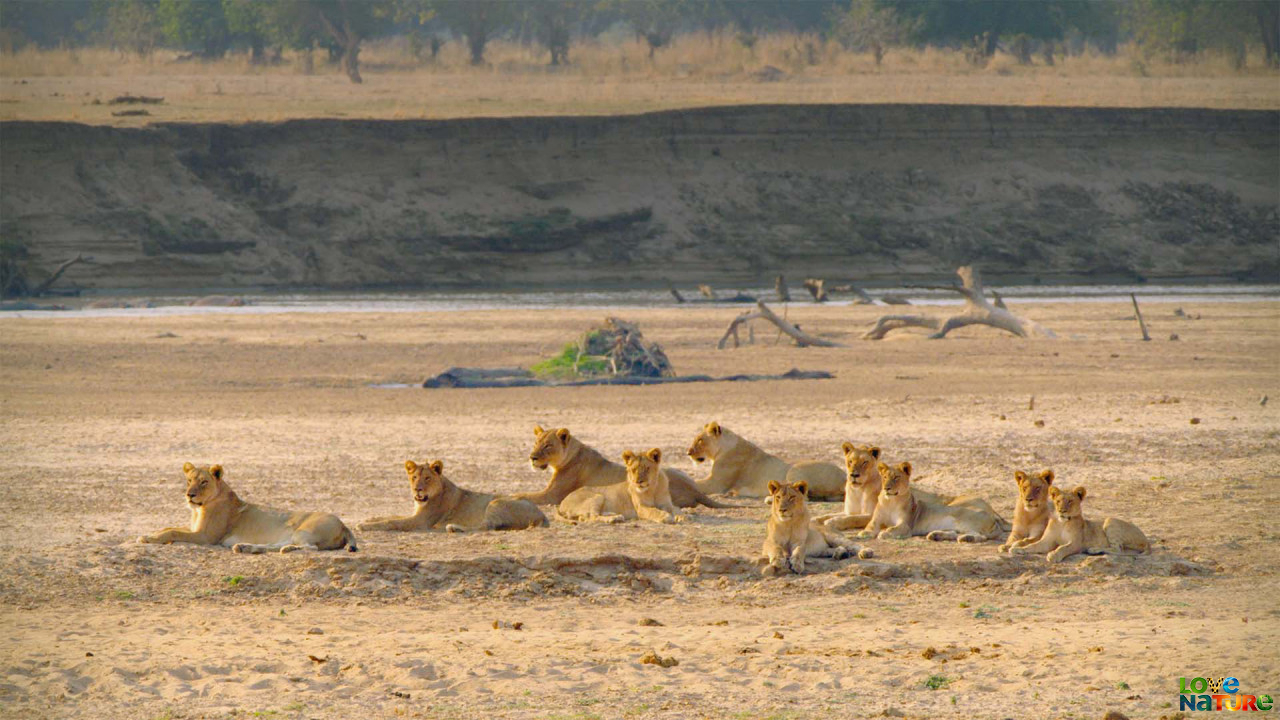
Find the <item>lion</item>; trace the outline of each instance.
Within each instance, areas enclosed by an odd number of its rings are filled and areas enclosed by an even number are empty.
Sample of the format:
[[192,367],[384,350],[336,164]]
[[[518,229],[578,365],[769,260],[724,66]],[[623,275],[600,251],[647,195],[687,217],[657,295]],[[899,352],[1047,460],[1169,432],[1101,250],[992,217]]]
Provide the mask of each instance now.
[[618,523],[637,518],[667,524],[682,522],[686,519],[677,513],[671,498],[667,474],[660,467],[662,454],[660,449],[654,448],[640,455],[627,450],[622,456],[626,469],[626,481],[603,487],[592,486],[579,488],[570,493],[558,506],[557,513],[566,520]]
[[708,494],[720,493],[752,498],[769,498],[768,487],[770,482],[793,484],[804,481],[814,500],[840,500],[844,495],[845,473],[836,466],[829,463],[810,461],[792,465],[769,453],[715,422],[706,425],[696,437],[688,450],[688,455],[698,464],[710,459],[712,466],[708,478],[697,483],[698,488]]
[[1141,530],[1127,521],[1109,517],[1099,520],[1084,520],[1082,513],[1082,503],[1086,495],[1086,489],[1080,485],[1068,493],[1050,486],[1049,495],[1054,507],[1042,536],[1035,542],[1015,546],[1009,550],[1010,554],[1025,554],[1047,552],[1047,562],[1060,562],[1070,555],[1081,553],[1090,555],[1109,554],[1142,554],[1150,551],[1150,543]]
[[[843,512],[822,516],[816,519],[830,529],[840,531],[865,528],[874,512],[882,485],[882,480],[878,466],[882,452],[879,447],[867,445],[857,447],[849,442],[841,444],[847,470]],[[953,497],[940,495],[913,487],[912,491],[917,500],[941,505],[953,501]]]
[[[544,430],[540,425],[534,425],[535,445],[529,456],[530,463],[537,470],[553,469],[553,474],[545,489],[536,493],[523,493],[513,496],[540,505],[557,505],[576,489],[589,486],[595,487],[615,485],[626,481],[626,467],[607,459],[595,449],[581,442],[566,428]],[[686,508],[702,505],[712,508],[728,508],[733,506],[715,501],[702,492],[688,475],[676,469],[664,468],[662,472],[666,476],[672,500],[677,507]]]
[[338,550],[345,547],[353,553],[358,550],[355,536],[336,515],[316,512],[290,512],[273,509],[242,501],[224,480],[224,469],[220,464],[202,468],[187,462],[183,467],[186,483],[186,498],[192,512],[190,529],[166,528],[150,535],[140,536],[137,542],[163,544],[178,542],[229,547],[236,553],[290,552],[298,550]]
[[1053,470],[1049,469],[1030,475],[1020,470],[1014,472],[1019,491],[1019,496],[1010,533],[1004,544],[998,548],[998,552],[1008,552],[1010,548],[1035,542],[1042,536],[1050,517],[1048,492],[1055,477]]
[[961,542],[980,542],[997,538],[999,532],[1010,530],[1010,525],[999,516],[985,500],[972,496],[962,496],[947,500],[930,498],[910,486],[911,464],[906,461],[892,468],[882,461],[876,465],[882,480],[882,487],[871,519],[858,537],[897,538],[924,536],[933,541],[954,540]]
[[357,526],[359,530],[427,531],[442,525],[447,532],[518,530],[549,525],[548,520],[534,503],[514,498],[472,491],[460,487],[443,475],[444,463],[440,459],[421,465],[407,459],[405,467],[415,503],[414,514],[407,516],[379,517],[364,521]]
[[804,572],[806,557],[831,557],[838,560],[855,555],[864,559],[873,556],[871,550],[861,547],[839,534],[831,531],[811,520],[807,500],[810,490],[804,480],[789,485],[770,480],[767,488],[770,494],[771,510],[767,525],[767,536],[761,548],[766,564],[761,573],[767,577],[788,572],[799,574]]

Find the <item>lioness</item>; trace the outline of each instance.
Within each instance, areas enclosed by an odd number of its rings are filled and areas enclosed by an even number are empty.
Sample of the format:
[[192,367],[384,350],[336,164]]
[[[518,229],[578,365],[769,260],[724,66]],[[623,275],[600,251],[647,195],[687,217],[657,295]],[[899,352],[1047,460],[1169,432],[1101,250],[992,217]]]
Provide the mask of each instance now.
[[844,506],[842,512],[819,517],[815,519],[830,529],[841,531],[865,527],[873,514],[881,486],[881,479],[876,465],[881,455],[881,448],[873,446],[856,446],[850,442],[843,442],[842,449],[846,466],[846,479],[844,489]]
[[415,504],[414,514],[407,516],[380,517],[364,521],[357,526],[360,530],[427,531],[442,524],[447,532],[458,532],[477,530],[515,530],[548,526],[548,520],[533,503],[515,498],[471,491],[461,488],[443,475],[444,464],[440,459],[422,466],[409,459],[405,465]]
[[807,502],[809,489],[804,481],[786,485],[770,480],[768,487],[771,503],[771,510],[767,525],[767,534],[761,550],[767,563],[762,570],[762,575],[769,576],[787,572],[804,573],[805,557],[828,557],[842,559],[856,554],[860,558],[872,557],[871,549],[862,548],[848,539],[811,520]]
[[139,537],[138,542],[166,544],[174,542],[226,546],[238,553],[260,553],[277,550],[283,553],[304,549],[317,550],[336,550],[345,547],[353,553],[358,550],[354,534],[333,514],[313,512],[287,512],[264,507],[242,501],[223,479],[224,471],[221,465],[200,468],[187,461],[182,468],[186,478],[186,497],[192,512],[190,530],[179,528],[165,528],[153,534]]
[[1073,554],[1141,554],[1150,551],[1150,543],[1140,529],[1127,521],[1108,517],[1100,521],[1083,519],[1082,502],[1087,493],[1085,487],[1076,487],[1073,491],[1065,492],[1051,486],[1048,493],[1055,508],[1039,541],[1010,548],[1010,554],[1038,553],[1048,551],[1046,558],[1048,562],[1059,562]]
[[998,533],[1009,529],[1008,525],[982,498],[963,496],[944,502],[918,497],[910,485],[911,465],[907,461],[892,468],[880,461],[876,466],[882,479],[882,486],[872,518],[858,537],[897,538],[924,536],[931,540],[956,540],[960,542],[979,542],[997,538]]
[[804,482],[815,500],[839,500],[844,494],[845,474],[837,466],[822,462],[803,462],[792,465],[769,453],[715,422],[710,422],[700,431],[688,450],[688,454],[697,464],[711,459],[712,467],[709,476],[696,484],[705,493],[724,493],[745,497],[760,498],[769,497],[768,486],[770,482],[794,484]]
[[1048,492],[1056,475],[1050,468],[1034,475],[1030,475],[1020,470],[1015,472],[1015,478],[1019,491],[1019,496],[1015,511],[1012,528],[1006,541],[998,548],[998,552],[1007,552],[1013,547],[1032,543],[1040,539],[1046,527],[1050,517]]
[[660,467],[661,449],[654,448],[640,455],[627,450],[621,455],[626,467],[626,481],[603,487],[583,487],[573,491],[559,505],[557,511],[560,516],[569,521],[592,521],[617,523],[638,518],[661,523],[684,522],[684,517],[677,514],[670,495],[667,476]]
[[[540,425],[534,425],[535,445],[529,456],[530,463],[537,470],[552,468],[553,474],[546,488],[542,492],[518,494],[514,496],[541,505],[558,504],[576,489],[589,486],[607,486],[626,482],[626,469],[580,441],[566,428],[544,430]],[[667,468],[662,471],[667,478],[672,501],[676,506],[684,508],[702,505],[713,508],[734,507],[713,500],[700,490],[688,475],[676,469]]]

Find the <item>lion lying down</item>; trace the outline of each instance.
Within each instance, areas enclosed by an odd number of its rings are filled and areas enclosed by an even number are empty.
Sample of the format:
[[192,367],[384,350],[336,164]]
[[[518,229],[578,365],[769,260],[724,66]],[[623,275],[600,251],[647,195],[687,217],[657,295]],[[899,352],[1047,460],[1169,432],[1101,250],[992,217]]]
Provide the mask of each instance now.
[[1049,495],[1054,507],[1042,536],[1037,541],[1026,544],[1016,544],[1007,552],[1014,554],[1047,552],[1047,562],[1060,562],[1070,555],[1081,553],[1092,555],[1103,554],[1142,554],[1150,551],[1150,543],[1142,531],[1130,522],[1110,517],[1099,520],[1084,520],[1082,512],[1082,503],[1087,491],[1083,486],[1067,492],[1050,486]]
[[960,542],[981,542],[998,538],[999,534],[1010,530],[1010,525],[994,511],[986,501],[974,496],[963,496],[944,501],[913,489],[910,482],[911,465],[906,461],[893,468],[880,461],[876,466],[882,479],[882,486],[871,520],[858,536],[863,538],[876,537],[880,539],[924,536],[931,540],[956,540]]
[[439,460],[420,465],[409,459],[404,464],[415,503],[413,515],[372,518],[357,525],[360,530],[425,531],[441,526],[448,532],[458,532],[480,530],[517,530],[548,525],[548,520],[536,505],[525,500],[471,491],[459,487],[443,475],[444,463]]
[[654,448],[640,455],[627,450],[622,456],[626,469],[626,481],[603,487],[583,487],[573,491],[558,506],[557,513],[566,520],[617,523],[637,518],[662,523],[684,522],[684,516],[678,515],[669,491],[667,474],[661,470],[661,449]]
[[220,464],[201,469],[188,462],[182,468],[187,480],[186,495],[192,514],[190,529],[168,528],[138,538],[138,542],[165,544],[177,542],[230,547],[236,553],[259,553],[278,550],[282,553],[305,549],[316,550],[338,550],[344,547],[353,552],[357,551],[356,537],[336,515],[326,513],[281,511],[242,501],[223,479],[224,471]]
[[807,502],[808,486],[804,481],[786,485],[771,481],[768,486],[771,508],[767,526],[767,535],[762,548],[763,556],[767,563],[761,573],[767,576],[788,572],[804,573],[806,557],[829,557],[840,559],[855,555],[864,559],[872,556],[872,551],[865,548],[811,520]]
[[749,498],[769,498],[768,485],[772,482],[792,484],[803,481],[809,489],[810,496],[816,500],[839,500],[844,496],[845,474],[839,467],[826,462],[810,461],[791,464],[767,452],[715,421],[704,426],[688,449],[688,454],[697,464],[711,460],[711,471],[707,478],[696,483],[699,489],[709,494],[720,493]]

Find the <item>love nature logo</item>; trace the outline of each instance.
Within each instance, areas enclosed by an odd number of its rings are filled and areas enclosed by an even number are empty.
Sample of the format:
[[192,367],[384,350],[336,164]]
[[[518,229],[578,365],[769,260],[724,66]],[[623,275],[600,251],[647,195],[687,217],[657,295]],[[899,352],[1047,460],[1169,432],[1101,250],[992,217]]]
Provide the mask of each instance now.
[[1245,694],[1240,691],[1240,681],[1234,677],[1223,677],[1213,678],[1197,677],[1191,678],[1179,677],[1179,711],[1270,711],[1273,707],[1272,698],[1268,695],[1259,695]]

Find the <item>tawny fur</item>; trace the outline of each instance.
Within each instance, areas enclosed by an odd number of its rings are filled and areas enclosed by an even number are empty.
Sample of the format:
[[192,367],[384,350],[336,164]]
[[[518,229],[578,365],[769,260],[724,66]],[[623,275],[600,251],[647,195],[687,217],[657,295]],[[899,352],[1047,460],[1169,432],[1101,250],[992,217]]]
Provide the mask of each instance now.
[[1019,493],[1011,531],[1006,540],[998,549],[999,552],[1008,552],[1012,547],[1029,544],[1040,539],[1048,523],[1051,514],[1049,492],[1055,476],[1051,468],[1031,475],[1020,470],[1015,472],[1015,479]]
[[808,487],[804,481],[791,484],[769,483],[767,489],[770,495],[770,511],[767,527],[767,535],[762,547],[762,553],[766,564],[761,573],[767,576],[790,572],[800,574],[804,573],[806,557],[829,557],[841,559],[855,555],[861,558],[872,557],[870,549],[863,548],[847,538],[812,521],[807,503]]
[[806,483],[814,500],[835,501],[844,496],[845,472],[833,464],[813,461],[790,464],[767,452],[716,422],[710,422],[702,429],[691,444],[687,454],[697,463],[711,460],[712,466],[709,476],[697,483],[698,488],[709,494],[721,493],[752,498],[769,497],[768,486],[771,482],[782,484]]
[[184,464],[187,500],[192,513],[190,528],[166,528],[152,534],[139,537],[138,542],[165,544],[176,542],[230,547],[234,552],[257,553],[272,551],[289,552],[297,550],[337,550],[346,547],[354,553],[358,548],[354,534],[334,514],[315,512],[288,512],[265,507],[242,501],[225,481],[222,466],[198,467],[189,462]]
[[961,542],[980,542],[996,538],[1010,526],[983,499],[972,496],[962,496],[946,501],[940,501],[913,489],[910,484],[911,464],[904,462],[892,468],[880,461],[877,466],[883,482],[871,520],[858,537],[876,537],[880,539],[924,536],[931,540],[955,540]]
[[[552,477],[544,490],[534,493],[523,493],[513,496],[541,505],[557,505],[577,488],[608,486],[626,482],[626,470],[624,466],[609,460],[593,448],[581,442],[565,428],[544,430],[540,425],[534,425],[535,445],[529,456],[531,465],[538,470],[552,469]],[[713,508],[727,508],[732,506],[714,500],[700,490],[688,474],[676,469],[664,468],[673,503],[678,507],[687,508],[702,505]]]
[[584,487],[571,492],[558,506],[557,513],[564,519],[575,522],[582,521],[616,523],[637,519],[663,523],[683,522],[685,518],[677,513],[670,495],[667,475],[661,471],[661,449],[654,448],[643,455],[627,451],[622,454],[626,470],[626,481],[603,487]]
[[443,475],[444,463],[439,460],[423,464],[408,460],[405,466],[415,506],[412,515],[373,518],[357,525],[360,530],[425,531],[441,528],[450,532],[516,530],[548,526],[548,520],[535,504],[516,498],[472,491],[460,487]]
[[1082,504],[1086,494],[1084,486],[1065,492],[1052,486],[1048,492],[1054,508],[1040,540],[1011,548],[1010,554],[1046,553],[1047,562],[1060,562],[1071,555],[1081,553],[1092,555],[1105,554],[1142,554],[1150,551],[1150,543],[1140,529],[1126,521],[1109,517],[1099,520],[1085,520],[1082,513]]

